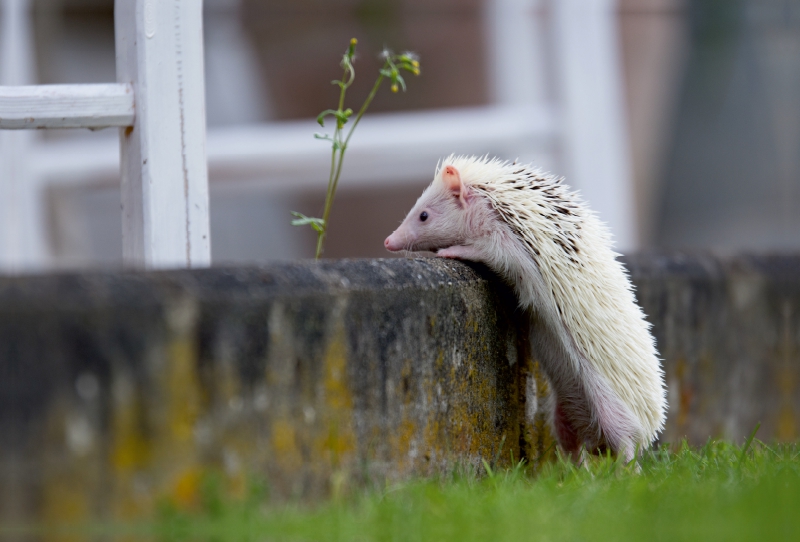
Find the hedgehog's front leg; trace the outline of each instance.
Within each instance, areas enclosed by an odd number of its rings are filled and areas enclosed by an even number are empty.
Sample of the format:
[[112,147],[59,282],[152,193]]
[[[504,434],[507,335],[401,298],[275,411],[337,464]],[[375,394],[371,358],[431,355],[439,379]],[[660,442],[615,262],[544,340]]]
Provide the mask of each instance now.
[[437,256],[445,258],[478,261],[482,261],[482,255],[474,246],[460,245],[455,245],[450,247],[438,250],[436,253]]

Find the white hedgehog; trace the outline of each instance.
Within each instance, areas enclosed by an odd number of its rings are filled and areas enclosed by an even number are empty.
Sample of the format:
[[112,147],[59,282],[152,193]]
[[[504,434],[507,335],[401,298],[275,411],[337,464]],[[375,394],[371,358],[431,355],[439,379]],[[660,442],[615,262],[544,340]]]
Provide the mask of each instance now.
[[437,170],[432,184],[426,189],[400,227],[385,240],[387,250],[435,251],[438,256],[483,262],[513,285],[521,306],[531,314],[533,323],[531,337],[534,351],[552,385],[555,396],[553,421],[558,441],[564,450],[577,457],[582,446],[591,452],[609,448],[631,461],[637,450],[650,446],[663,426],[666,406],[663,375],[648,324],[633,295],[631,284],[621,264],[615,258],[609,232],[592,211],[560,179],[533,168],[487,158],[449,156]]

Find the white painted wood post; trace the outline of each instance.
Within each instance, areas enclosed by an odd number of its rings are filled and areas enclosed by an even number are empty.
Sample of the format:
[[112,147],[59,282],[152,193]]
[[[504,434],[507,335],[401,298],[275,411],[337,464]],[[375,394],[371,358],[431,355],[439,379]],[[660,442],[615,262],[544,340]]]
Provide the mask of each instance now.
[[616,0],[551,0],[556,50],[556,72],[559,94],[562,98],[561,107],[566,174],[571,185],[580,190],[584,197],[608,225],[614,237],[617,250],[628,251],[637,248],[638,242],[625,107],[617,19]]
[[544,55],[544,45],[546,41],[540,18],[544,0],[487,0],[484,5],[484,15],[486,27],[489,84],[491,98],[494,103],[502,105],[525,105],[546,103],[549,99],[547,85],[547,74]]
[[[546,53],[550,52],[547,46],[549,40],[546,24],[546,0],[485,0],[484,13],[489,91],[491,102],[500,107],[518,107],[522,115],[527,108],[529,115],[535,107],[553,109],[552,87]],[[528,163],[544,169],[553,171],[559,169],[554,157],[555,141],[554,132],[543,149],[541,145],[531,145],[531,141],[519,140],[504,147],[502,158]],[[532,124],[536,121],[532,118],[528,118]],[[492,151],[485,148],[481,153]]]
[[[29,132],[12,132],[0,131],[0,273],[16,273],[27,270],[40,270],[47,264],[45,207],[40,184],[30,170],[31,147],[35,142],[36,134]],[[30,0],[0,0],[0,81],[0,85],[23,85],[32,83],[34,79],[34,55],[31,31],[31,9]],[[0,118],[7,116],[0,106]]]
[[209,266],[210,260],[209,216],[202,22],[202,0],[115,0],[115,16],[118,83],[131,85],[134,89],[136,114],[133,127],[120,130],[122,185],[123,258],[127,265],[147,269]]

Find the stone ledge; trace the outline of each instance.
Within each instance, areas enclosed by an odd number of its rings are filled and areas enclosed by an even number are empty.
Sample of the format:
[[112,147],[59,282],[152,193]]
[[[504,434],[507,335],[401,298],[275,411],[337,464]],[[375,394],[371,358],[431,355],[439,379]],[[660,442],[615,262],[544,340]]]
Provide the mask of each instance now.
[[516,331],[517,312],[513,295],[484,268],[441,260],[408,260],[309,262],[245,269],[133,273],[95,273],[0,280],[0,419],[4,516],[63,520],[136,517],[149,512],[163,497],[188,507],[197,499],[200,479],[209,468],[223,473],[232,492],[244,491],[248,477],[265,476],[276,498],[315,498],[353,486],[445,472],[461,465],[477,469],[483,459],[503,463],[544,449],[546,434],[520,421],[526,403],[518,382],[528,382],[531,369]]
[[702,445],[710,436],[741,442],[761,422],[758,437],[764,440],[794,441],[798,438],[800,405],[800,255],[743,255],[732,257],[717,257],[707,254],[641,254],[624,258],[637,289],[637,298],[651,321],[667,377],[669,410],[667,423],[661,441],[675,442],[685,437],[694,445]]
[[[517,330],[526,323],[509,290],[482,266],[435,259],[302,262],[265,267],[148,273],[95,273],[0,279],[0,519],[76,520],[90,518],[134,518],[150,512],[159,498],[192,507],[204,472],[219,471],[231,493],[244,493],[248,477],[265,477],[275,498],[318,497],[350,487],[448,471],[460,465],[477,468],[482,460],[503,463],[522,456],[535,463],[553,448],[546,426],[548,389]],[[716,258],[708,255],[646,254],[624,258],[657,338],[668,381],[670,409],[662,443],[686,437],[696,445],[713,436],[741,440],[761,421],[760,439],[797,439],[800,397],[800,256]]]

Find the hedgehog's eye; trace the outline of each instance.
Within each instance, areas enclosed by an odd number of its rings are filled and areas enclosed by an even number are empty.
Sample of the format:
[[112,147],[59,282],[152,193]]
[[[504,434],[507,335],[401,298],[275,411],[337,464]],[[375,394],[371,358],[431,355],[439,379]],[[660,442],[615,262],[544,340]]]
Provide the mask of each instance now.
[[420,214],[420,216],[419,217],[422,222],[426,221],[428,217],[428,213],[424,211]]

